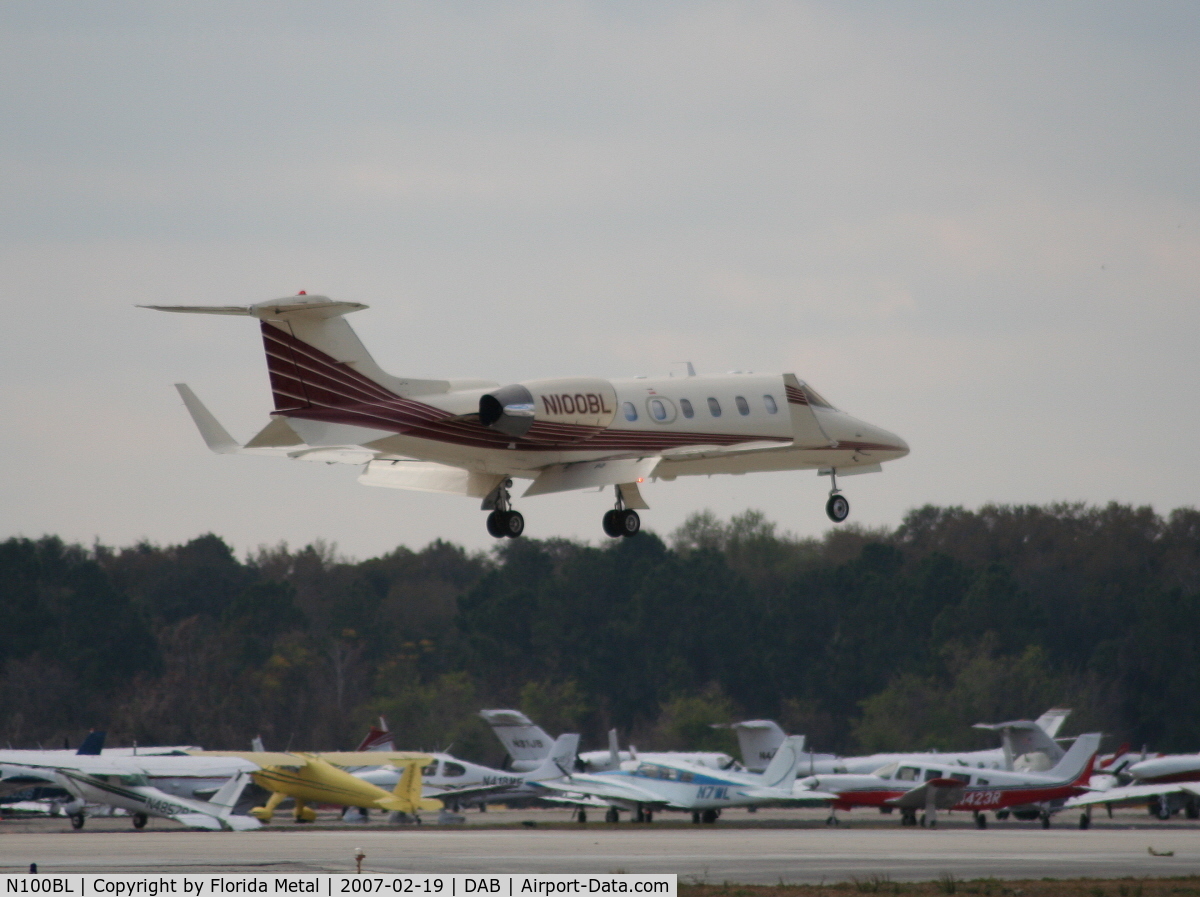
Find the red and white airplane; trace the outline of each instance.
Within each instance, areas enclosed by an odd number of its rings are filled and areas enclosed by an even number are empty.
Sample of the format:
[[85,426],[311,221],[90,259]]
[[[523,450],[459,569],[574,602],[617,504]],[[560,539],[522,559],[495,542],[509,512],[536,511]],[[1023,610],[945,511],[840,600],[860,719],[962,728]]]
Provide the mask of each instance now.
[[688,376],[613,380],[588,378],[534,380],[505,385],[483,380],[419,380],[388,375],[374,361],[342,316],[368,306],[302,294],[246,307],[144,306],[162,311],[249,316],[260,320],[274,402],[271,422],[245,445],[236,443],[184,384],[177,387],[209,447],[219,453],[269,453],[305,460],[366,465],[359,481],[367,485],[458,494],[481,499],[491,535],[517,537],[524,531],[524,517],[513,508],[510,490],[514,478],[532,480],[523,496],[614,486],[616,506],[603,516],[604,531],[612,537],[634,535],[641,529],[637,509],[647,508],[637,485],[649,477],[668,481],[683,476],[812,469],[832,478],[826,512],[835,523],[846,519],[850,505],[837,487],[837,476],[880,471],[880,463],[905,456],[910,449],[900,437],[837,410],[794,374],[696,376],[689,363]]
[[912,757],[883,767],[869,775],[837,774],[810,776],[795,783],[797,792],[806,789],[837,794],[832,808],[848,810],[857,807],[899,808],[903,825],[915,825],[920,811],[922,825],[936,825],[936,811],[957,809],[973,812],[977,827],[986,828],[985,810],[1000,811],[1027,808],[1048,828],[1054,805],[1087,791],[1101,737],[1097,732],[1079,736],[1054,767],[1044,772],[970,768],[929,758]]

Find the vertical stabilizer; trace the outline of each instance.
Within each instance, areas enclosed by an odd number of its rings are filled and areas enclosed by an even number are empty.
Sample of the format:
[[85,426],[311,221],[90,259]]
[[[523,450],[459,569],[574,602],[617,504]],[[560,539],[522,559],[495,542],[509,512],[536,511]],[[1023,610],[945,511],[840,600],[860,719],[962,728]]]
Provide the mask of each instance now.
[[767,768],[779,747],[786,738],[786,734],[778,724],[770,720],[753,720],[735,723],[730,726],[736,732],[743,764],[751,772],[762,772]]
[[76,752],[77,755],[89,755],[96,756],[101,754],[103,749],[106,737],[106,731],[100,731],[92,730],[86,737]]
[[549,752],[553,741],[543,729],[535,724],[519,710],[480,710],[480,716],[486,721],[505,748],[511,760],[511,768],[518,771],[529,771],[537,768]]
[[803,755],[805,736],[798,735],[785,738],[762,774],[763,783],[766,787],[790,790],[796,778]]

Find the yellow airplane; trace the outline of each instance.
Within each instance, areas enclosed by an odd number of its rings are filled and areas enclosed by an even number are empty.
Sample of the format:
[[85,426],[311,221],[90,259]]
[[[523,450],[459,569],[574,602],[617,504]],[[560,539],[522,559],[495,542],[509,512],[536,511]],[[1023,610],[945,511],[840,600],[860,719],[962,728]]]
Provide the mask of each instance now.
[[[254,782],[272,793],[265,806],[252,808],[249,813],[263,822],[270,822],[278,805],[289,796],[295,799],[295,819],[298,823],[315,821],[316,813],[306,804],[319,803],[387,810],[413,815],[422,810],[439,810],[443,805],[439,800],[422,797],[421,768],[434,759],[423,753],[384,751],[357,752],[248,752],[192,751],[194,755],[244,758],[259,766],[259,771],[250,773]],[[346,771],[342,767],[378,766],[384,764],[404,768],[393,792],[389,792]]]

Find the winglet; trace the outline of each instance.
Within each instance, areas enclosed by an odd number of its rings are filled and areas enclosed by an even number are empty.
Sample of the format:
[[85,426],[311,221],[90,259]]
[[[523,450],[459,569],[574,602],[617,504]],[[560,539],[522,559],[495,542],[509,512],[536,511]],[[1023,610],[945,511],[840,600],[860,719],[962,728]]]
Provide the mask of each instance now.
[[209,449],[218,454],[236,453],[242,448],[223,427],[186,384],[174,384]]

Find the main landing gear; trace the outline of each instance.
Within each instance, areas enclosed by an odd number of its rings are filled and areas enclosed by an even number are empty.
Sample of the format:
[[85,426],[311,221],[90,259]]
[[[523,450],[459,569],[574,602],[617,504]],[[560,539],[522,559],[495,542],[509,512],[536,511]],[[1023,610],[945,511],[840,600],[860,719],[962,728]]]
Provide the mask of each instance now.
[[836,470],[830,470],[831,490],[825,507],[826,513],[830,520],[836,523],[842,522],[848,517],[850,510],[849,502],[841,493],[837,486],[836,479]]
[[640,530],[640,518],[635,510],[625,508],[624,500],[619,485],[614,487],[616,494],[616,500],[615,507],[603,515],[602,522],[604,532],[611,537],[630,537],[638,534]]
[[511,500],[509,490],[512,484],[511,479],[506,479],[494,492],[493,509],[489,514],[486,522],[488,533],[496,538],[516,538],[522,535],[525,525],[523,515],[511,508]]

